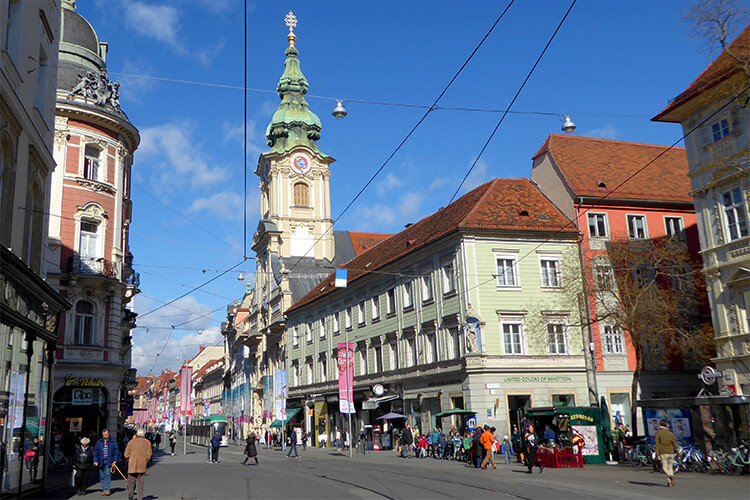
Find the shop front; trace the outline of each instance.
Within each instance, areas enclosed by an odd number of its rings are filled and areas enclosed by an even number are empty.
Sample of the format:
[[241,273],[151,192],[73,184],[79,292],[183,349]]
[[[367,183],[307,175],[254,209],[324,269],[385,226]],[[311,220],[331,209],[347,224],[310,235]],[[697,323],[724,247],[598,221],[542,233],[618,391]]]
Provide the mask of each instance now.
[[61,312],[70,308],[68,303],[5,247],[0,244],[0,346],[0,496],[15,496],[41,490],[44,486],[50,437],[48,426],[49,420],[50,386],[59,319]]
[[56,442],[61,445],[63,453],[67,456],[72,456],[75,446],[83,436],[88,436],[94,443],[103,429],[107,428],[109,395],[101,379],[84,377],[80,378],[70,376],[65,378],[65,385],[54,392],[52,406],[52,429]]

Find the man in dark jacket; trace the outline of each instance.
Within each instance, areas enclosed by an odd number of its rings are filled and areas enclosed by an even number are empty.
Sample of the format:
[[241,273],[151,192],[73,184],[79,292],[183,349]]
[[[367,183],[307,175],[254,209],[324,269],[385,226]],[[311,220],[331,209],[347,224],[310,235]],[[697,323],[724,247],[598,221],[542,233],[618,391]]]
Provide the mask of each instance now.
[[297,448],[298,442],[297,438],[297,434],[294,430],[290,433],[289,440],[289,450],[287,454],[287,458],[291,458],[292,451],[294,452],[295,458],[299,458]]
[[211,463],[219,463],[219,450],[221,443],[222,439],[220,434],[217,431],[213,436],[211,440]]
[[100,481],[102,488],[102,496],[109,496],[111,487],[111,466],[119,460],[119,448],[115,439],[112,438],[108,430],[104,429],[102,432],[102,438],[96,443],[93,454],[94,462],[94,466],[99,469]]
[[472,441],[474,453],[474,459],[472,465],[478,468],[480,467],[484,457],[484,448],[481,442],[481,436],[484,431],[483,427],[480,425],[476,427],[476,428],[472,437]]
[[411,426],[408,422],[405,428],[401,435],[402,456],[408,459],[413,458],[413,444],[414,440]]
[[91,440],[87,437],[83,437],[80,442],[80,446],[76,446],[76,450],[73,463],[74,469],[74,482],[77,490],[77,494],[82,496],[86,494],[86,488],[87,486],[89,473],[93,465],[93,450],[89,445]]

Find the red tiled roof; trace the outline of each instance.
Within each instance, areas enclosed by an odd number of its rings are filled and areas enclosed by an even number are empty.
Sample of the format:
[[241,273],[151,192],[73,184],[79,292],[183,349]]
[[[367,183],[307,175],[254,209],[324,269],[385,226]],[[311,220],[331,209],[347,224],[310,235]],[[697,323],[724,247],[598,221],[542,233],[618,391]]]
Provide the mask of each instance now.
[[[498,230],[544,232],[577,233],[575,228],[527,178],[514,179],[495,179],[476,188],[449,205],[428,216],[353,259],[340,267],[348,269],[348,284],[406,255],[459,229]],[[286,311],[292,311],[335,290],[333,283],[335,274],[333,273],[294,304]],[[539,214],[545,215],[547,220],[540,219]]]
[[[737,73],[741,70],[736,60],[724,51],[701,73],[691,85],[675,98],[660,112],[651,120],[656,121],[679,122],[678,117],[667,117],[668,114],[707,90],[717,85]],[[750,24],[730,45],[729,49],[739,57],[750,57]]]
[[378,244],[392,236],[392,234],[357,232],[349,231],[349,235],[356,254],[358,256]]
[[[668,146],[648,144],[557,134],[551,134],[533,157],[535,159],[545,153],[549,152],[568,186],[576,196],[602,197],[616,188],[608,198],[613,199],[623,199],[692,202],[690,179],[688,175],[688,164],[685,149],[675,147],[664,153]],[[629,178],[647,164],[650,164],[634,177]]]

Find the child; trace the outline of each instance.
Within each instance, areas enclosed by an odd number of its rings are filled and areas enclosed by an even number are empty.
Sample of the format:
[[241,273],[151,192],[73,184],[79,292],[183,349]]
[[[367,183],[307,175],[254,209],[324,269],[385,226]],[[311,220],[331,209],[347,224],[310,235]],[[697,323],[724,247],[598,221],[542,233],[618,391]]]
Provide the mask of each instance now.
[[505,435],[501,445],[501,452],[505,458],[505,463],[507,464],[511,463],[511,457],[514,452],[512,444],[507,435]]

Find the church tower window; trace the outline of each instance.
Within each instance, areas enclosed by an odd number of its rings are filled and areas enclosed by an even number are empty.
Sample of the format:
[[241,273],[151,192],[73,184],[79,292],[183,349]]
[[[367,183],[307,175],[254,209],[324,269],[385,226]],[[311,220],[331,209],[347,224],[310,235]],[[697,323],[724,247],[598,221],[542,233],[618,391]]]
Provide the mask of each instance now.
[[302,206],[306,207],[310,206],[309,197],[309,187],[304,182],[299,182],[294,185],[294,206]]

